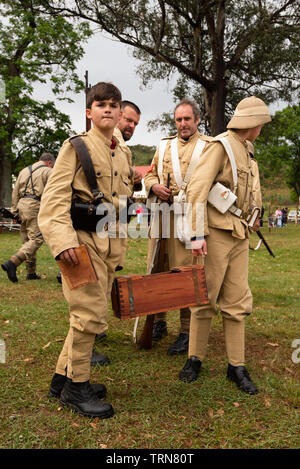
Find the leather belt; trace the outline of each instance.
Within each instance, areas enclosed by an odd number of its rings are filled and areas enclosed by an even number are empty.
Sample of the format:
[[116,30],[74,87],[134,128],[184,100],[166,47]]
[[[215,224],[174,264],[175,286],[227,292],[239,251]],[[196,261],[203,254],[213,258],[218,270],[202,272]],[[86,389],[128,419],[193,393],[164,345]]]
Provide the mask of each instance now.
[[20,197],[21,198],[32,198],[32,199],[40,201],[41,199],[41,197],[35,195],[29,194],[25,194]]

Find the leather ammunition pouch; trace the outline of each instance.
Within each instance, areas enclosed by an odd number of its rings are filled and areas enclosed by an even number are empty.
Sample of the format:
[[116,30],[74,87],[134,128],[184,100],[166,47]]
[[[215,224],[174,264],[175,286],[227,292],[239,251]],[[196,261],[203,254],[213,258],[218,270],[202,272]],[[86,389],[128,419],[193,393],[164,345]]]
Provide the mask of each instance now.
[[95,232],[97,231],[97,223],[106,216],[108,215],[108,211],[100,199],[98,203],[88,203],[81,201],[78,199],[74,199],[71,206],[71,217],[74,229],[77,230],[81,230]]
[[102,202],[104,195],[99,189],[92,161],[88,150],[82,138],[78,136],[70,138],[70,142],[73,146],[77,154],[81,164],[91,191],[93,195],[93,199],[88,202],[85,202],[80,199],[76,198],[72,201],[70,213],[74,229],[95,232],[97,231],[97,223],[108,214],[108,210]]

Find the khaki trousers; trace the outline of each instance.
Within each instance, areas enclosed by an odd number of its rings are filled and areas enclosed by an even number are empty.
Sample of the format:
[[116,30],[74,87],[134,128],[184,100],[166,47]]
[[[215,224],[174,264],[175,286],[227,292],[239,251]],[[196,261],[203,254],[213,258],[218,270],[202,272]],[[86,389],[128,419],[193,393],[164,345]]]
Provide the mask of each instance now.
[[90,374],[90,360],[95,338],[95,334],[100,334],[108,328],[107,321],[108,300],[110,296],[111,284],[116,266],[118,265],[120,253],[120,246],[119,239],[112,240],[108,239],[99,239],[96,233],[89,233],[82,231],[77,232],[79,243],[87,246],[98,277],[98,281],[70,291],[62,275],[63,292],[69,306],[70,322],[70,328],[56,366],[56,373],[68,376],[74,382],[83,382],[89,380]]
[[202,361],[205,356],[209,335],[211,319],[217,312],[217,304],[218,302],[223,318],[223,325],[228,361],[234,366],[243,365],[245,360],[244,351],[244,318],[252,312],[252,295],[248,283],[248,265],[249,243],[248,239],[240,239],[232,237],[231,231],[210,228],[210,233],[207,239],[207,255],[205,259],[205,270],[210,304],[200,307],[191,307],[191,314],[189,356],[196,356]]
[[19,215],[22,221],[20,231],[22,242],[22,246],[14,256],[12,256],[13,261],[18,265],[25,260],[26,264],[27,273],[35,273],[36,265],[36,253],[43,243],[43,238],[39,228],[37,220],[39,211],[40,203],[34,199],[24,198],[18,202],[18,209]]
[[[164,271],[170,270],[174,267],[179,266],[185,266],[194,264],[197,262],[193,256],[190,249],[186,249],[185,244],[179,241],[179,239],[174,237],[174,216],[172,211],[170,217],[170,235],[166,241],[166,245],[165,264]],[[180,333],[189,333],[190,327],[190,308],[182,308],[180,311]],[[147,263],[149,268],[149,266],[152,258],[152,254],[156,243],[156,239],[150,237],[148,247],[148,258]],[[155,315],[155,323],[159,320],[166,321],[167,314],[166,312],[162,312]]]

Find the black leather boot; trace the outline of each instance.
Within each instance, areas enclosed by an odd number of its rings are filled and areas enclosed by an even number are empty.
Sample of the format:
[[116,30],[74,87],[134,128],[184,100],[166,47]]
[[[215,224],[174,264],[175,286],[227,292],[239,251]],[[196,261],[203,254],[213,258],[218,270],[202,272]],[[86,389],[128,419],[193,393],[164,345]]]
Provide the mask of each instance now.
[[[48,393],[49,398],[50,397],[59,398],[61,394],[61,392],[67,380],[70,380],[64,375],[62,375],[55,373],[52,378],[52,379]],[[96,383],[95,384],[91,384],[91,387],[95,395],[100,399],[104,398],[105,397],[107,392],[106,388],[104,384]]]
[[186,382],[191,382],[196,380],[200,371],[201,367],[201,362],[197,357],[193,356],[191,356],[186,362],[183,368],[180,372],[179,375],[179,379]]
[[112,417],[114,413],[113,407],[108,403],[102,401],[97,397],[95,395],[89,382],[90,381],[75,383],[70,380],[67,380],[60,395],[60,402],[64,405],[69,407],[80,414],[87,417],[104,419]]
[[27,275],[26,279],[29,280],[36,280],[41,279],[41,277],[35,273],[30,273],[32,274],[27,274]]
[[2,269],[7,273],[8,278],[10,281],[15,283],[18,282],[18,279],[16,275],[16,265],[11,260],[7,260],[9,261],[6,261],[2,264],[1,265]]
[[167,354],[172,355],[182,354],[188,352],[189,342],[189,334],[185,333],[180,333],[174,342],[169,348],[167,352]]
[[156,322],[155,322],[153,326],[153,330],[152,337],[153,340],[158,341],[162,339],[164,337],[162,336],[167,336],[168,332],[167,331],[167,325],[166,321],[160,320]]
[[104,332],[100,334],[96,334],[95,339],[98,342],[100,342],[104,340],[104,338],[105,340],[107,336],[105,332]]
[[244,366],[233,366],[230,364],[228,364],[227,374],[227,378],[236,383],[239,389],[240,389],[249,394],[254,395],[252,394],[257,394],[258,392],[257,386],[252,381],[248,372]]
[[110,364],[110,358],[105,355],[99,353],[95,351],[95,349],[94,348],[92,352],[90,364],[93,366],[97,365],[101,366]]

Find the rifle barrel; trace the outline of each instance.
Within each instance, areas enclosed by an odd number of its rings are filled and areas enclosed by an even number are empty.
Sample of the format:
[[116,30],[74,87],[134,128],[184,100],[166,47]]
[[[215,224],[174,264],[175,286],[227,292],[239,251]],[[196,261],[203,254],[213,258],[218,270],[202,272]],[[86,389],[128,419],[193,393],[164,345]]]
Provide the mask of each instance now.
[[267,249],[270,255],[275,258],[275,256],[265,239],[261,232],[260,231],[259,229],[258,231],[256,231],[257,234],[262,241],[265,246]]

